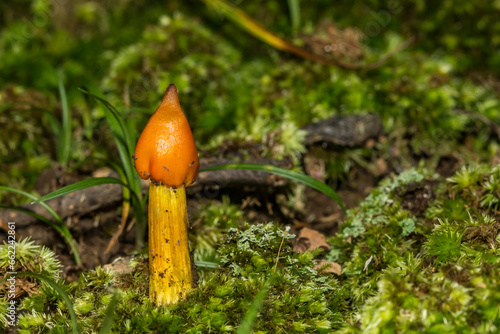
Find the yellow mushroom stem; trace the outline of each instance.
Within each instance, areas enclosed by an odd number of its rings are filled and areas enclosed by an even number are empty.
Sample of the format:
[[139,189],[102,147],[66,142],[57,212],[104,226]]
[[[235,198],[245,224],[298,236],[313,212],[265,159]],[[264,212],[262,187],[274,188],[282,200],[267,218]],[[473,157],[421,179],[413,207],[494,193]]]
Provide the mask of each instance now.
[[187,229],[189,224],[187,212],[185,187],[171,188],[164,185],[151,183],[149,189],[149,204],[148,208],[149,224],[149,265],[150,277],[149,292],[150,300],[157,306],[174,304],[180,299],[184,298],[193,287],[193,277],[189,250]]

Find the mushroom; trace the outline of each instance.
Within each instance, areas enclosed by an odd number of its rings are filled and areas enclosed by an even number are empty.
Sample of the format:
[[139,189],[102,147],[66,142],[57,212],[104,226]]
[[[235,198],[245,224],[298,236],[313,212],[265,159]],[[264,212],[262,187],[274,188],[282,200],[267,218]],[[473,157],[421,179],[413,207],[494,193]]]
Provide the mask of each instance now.
[[164,305],[173,304],[185,296],[193,287],[193,279],[187,232],[189,223],[187,213],[185,188],[195,181],[199,170],[199,161],[198,154],[190,127],[179,102],[176,86],[172,84],[168,87],[158,108],[151,117],[138,140],[134,156],[136,170],[141,178],[150,179],[148,212],[149,266],[150,277],[149,282],[149,295],[152,302],[156,305]]

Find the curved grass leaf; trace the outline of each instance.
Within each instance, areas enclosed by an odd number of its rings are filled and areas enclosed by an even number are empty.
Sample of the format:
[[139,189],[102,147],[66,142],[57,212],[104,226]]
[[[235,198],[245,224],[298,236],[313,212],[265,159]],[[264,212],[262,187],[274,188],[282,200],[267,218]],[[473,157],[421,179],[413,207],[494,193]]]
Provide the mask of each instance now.
[[247,334],[252,332],[252,328],[262,305],[268,294],[269,289],[272,284],[272,278],[265,281],[262,288],[257,294],[245,315],[237,331],[237,334]]
[[80,90],[89,96],[94,98],[104,106],[105,117],[111,129],[117,147],[121,162],[120,168],[116,169],[118,171],[123,170],[124,175],[120,174],[121,180],[129,186],[124,189],[124,199],[126,200],[130,197],[126,189],[130,189],[130,193],[133,195],[131,203],[134,208],[134,213],[137,225],[136,234],[136,243],[139,248],[144,247],[144,237],[146,229],[146,221],[143,208],[145,200],[141,200],[142,194],[141,183],[135,172],[134,164],[132,159],[132,155],[134,148],[135,140],[134,136],[135,132],[135,126],[130,121],[131,118],[125,118],[124,114],[118,111],[115,107],[105,100],[95,95],[84,89],[80,88]]
[[96,95],[91,93],[85,89],[79,87],[79,90],[88,95],[96,99],[106,107],[111,113],[115,121],[118,126],[120,131],[116,131],[119,136],[123,139],[126,149],[128,150],[129,156],[132,155],[130,151],[133,145],[132,140],[130,134],[127,130],[126,124],[118,111],[115,107],[105,100],[101,98]]
[[194,261],[194,262],[197,267],[204,268],[218,268],[219,264],[219,263],[204,261]]
[[50,226],[60,233],[63,234],[63,232],[59,226],[50,220],[40,215],[33,212],[20,207],[8,206],[0,205],[0,208],[4,209],[13,210],[27,214],[37,219],[38,220],[42,221]]
[[345,211],[345,207],[341,199],[338,195],[332,188],[325,184],[309,176],[302,173],[297,172],[283,168],[271,165],[257,164],[231,164],[211,167],[203,169],[199,171],[211,171],[229,169],[240,169],[247,170],[260,171],[274,174],[282,176],[294,181],[302,183],[312,188],[317,190],[330,197],[338,203],[341,208]]
[[0,208],[13,210],[27,214],[47,224],[53,228],[59,233],[60,233],[63,238],[71,249],[73,253],[74,258],[77,265],[81,265],[81,259],[77,248],[70,231],[65,225],[59,225],[44,217],[28,210],[18,207],[0,205]]
[[125,183],[118,179],[113,177],[100,177],[96,178],[92,178],[80,181],[57,190],[37,199],[31,203],[41,203],[70,193],[88,188],[99,185],[108,184],[119,184],[126,187],[128,186]]
[[15,276],[29,276],[34,277],[45,282],[57,291],[65,303],[68,309],[71,318],[72,326],[72,331],[74,334],[78,334],[78,330],[76,314],[74,310],[73,305],[71,301],[65,291],[54,281],[50,278],[43,275],[30,272],[18,272]]
[[[12,192],[23,195],[24,196],[35,201],[35,202],[39,200],[39,198],[34,195],[18,189],[6,186],[0,186],[0,191],[7,191]],[[49,206],[45,203],[40,203],[54,218],[59,224],[64,225],[64,224],[61,217]]]
[[300,0],[288,0],[288,4],[290,15],[292,26],[292,28],[294,32],[298,31],[300,24]]
[[106,309],[105,313],[105,317],[103,321],[102,326],[99,332],[99,334],[104,334],[109,333],[110,329],[111,330],[114,318],[114,312],[117,302],[117,293],[116,291],[113,295],[111,300]]
[[70,155],[71,139],[71,114],[62,77],[62,72],[58,72],[58,82],[59,94],[61,99],[62,115],[61,125],[60,128],[61,132],[58,134],[56,134],[57,138],[57,143],[58,159],[60,163],[65,167],[68,163]]

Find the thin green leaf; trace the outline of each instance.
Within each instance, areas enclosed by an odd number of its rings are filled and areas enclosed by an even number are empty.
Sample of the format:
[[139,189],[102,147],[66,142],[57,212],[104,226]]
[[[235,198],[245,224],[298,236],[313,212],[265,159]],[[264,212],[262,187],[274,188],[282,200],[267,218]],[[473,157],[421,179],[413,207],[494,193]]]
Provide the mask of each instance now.
[[[28,210],[22,208],[16,207],[12,207],[0,205],[0,208],[10,209],[25,213],[34,217],[46,223],[57,231],[64,238],[66,242],[73,252],[73,254],[76,264],[79,265],[82,263],[79,253],[72,236],[69,230],[62,220],[62,218],[49,206],[45,202],[38,203],[48,210],[57,221],[57,224],[42,216]],[[31,199],[37,199],[37,197],[23,191],[13,188],[2,186],[0,186],[0,190],[5,190],[21,194]]]
[[88,188],[99,185],[108,184],[119,184],[126,187],[127,185],[120,180],[116,178],[112,177],[100,177],[96,178],[92,178],[80,181],[57,190],[37,199],[35,196],[35,200],[31,203],[38,203],[42,204],[44,202],[70,193]]
[[26,209],[18,207],[0,205],[0,208],[4,209],[13,210],[27,214],[37,219],[38,220],[42,221],[47,224],[53,228],[58,232],[63,235],[63,232],[59,226],[50,220],[40,215]]
[[263,303],[267,296],[269,289],[271,285],[271,279],[268,279],[263,285],[261,289],[257,294],[249,309],[245,315],[237,331],[237,334],[246,334],[251,333],[255,320]]
[[135,173],[132,160],[133,143],[131,135],[132,131],[128,127],[121,114],[115,107],[105,100],[91,93],[84,89],[80,88],[81,91],[96,99],[105,106],[105,110],[106,118],[112,130],[124,171],[126,176],[127,182],[132,191],[138,196],[141,190],[140,186],[140,182],[135,179],[136,174]]
[[[111,113],[114,117],[119,126],[120,130],[120,136],[124,139],[127,149],[130,150],[133,144],[130,135],[131,134],[127,131],[125,123],[123,119],[118,111],[115,107],[105,100],[95,95],[84,89],[80,88],[80,91],[93,97],[103,104]],[[129,156],[131,155],[131,151],[129,151]]]
[[[18,189],[6,186],[0,186],[0,191],[7,191],[17,193],[35,201],[39,201],[39,198],[31,194]],[[61,217],[49,206],[45,203],[41,202],[40,205],[46,209],[54,218],[60,225],[64,225],[64,224]]]
[[294,181],[302,183],[319,191],[330,197],[337,202],[345,212],[345,207],[341,199],[338,195],[332,188],[321,182],[305,174],[286,169],[279,167],[271,165],[257,164],[229,164],[225,165],[211,167],[202,169],[201,171],[211,171],[229,169],[240,169],[247,170],[260,171],[274,174],[282,176]]
[[73,305],[71,301],[65,291],[54,281],[50,278],[43,275],[30,272],[18,272],[16,276],[29,276],[34,277],[40,280],[44,281],[57,291],[65,303],[68,308],[69,313],[71,318],[72,326],[72,331],[74,334],[78,334],[78,330],[76,314],[74,310]]
[[293,31],[295,32],[299,29],[300,23],[300,0],[288,0],[288,5],[291,19],[292,27]]
[[218,268],[219,264],[219,263],[204,261],[194,261],[194,262],[197,267],[204,268]]
[[106,310],[105,315],[102,326],[99,332],[99,334],[106,334],[111,330],[114,318],[114,312],[117,302],[117,293],[116,291],[113,295],[111,300]]
[[62,72],[58,72],[58,84],[62,110],[61,135],[57,138],[58,142],[57,142],[59,157],[59,161],[62,165],[66,166],[69,160],[70,153],[71,129],[71,115],[69,107],[65,89],[62,78]]
[[[52,131],[54,134],[56,142],[59,143],[60,141],[61,127],[58,120],[57,119],[52,112],[51,112],[47,110],[41,110],[46,118],[47,118],[51,127]],[[58,148],[58,155],[59,153],[59,144],[57,144]]]

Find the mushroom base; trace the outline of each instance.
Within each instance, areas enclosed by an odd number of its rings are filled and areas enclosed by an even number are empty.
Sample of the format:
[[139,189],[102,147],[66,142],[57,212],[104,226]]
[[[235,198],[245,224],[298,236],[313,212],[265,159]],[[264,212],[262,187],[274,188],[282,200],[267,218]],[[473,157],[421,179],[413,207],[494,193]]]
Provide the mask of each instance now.
[[170,188],[164,185],[156,185],[151,183],[149,189],[149,202],[148,211],[149,221],[148,225],[149,229],[149,270],[150,274],[149,295],[152,302],[158,306],[172,304],[185,297],[188,292],[193,289],[193,280],[187,233],[188,223],[185,188]]

